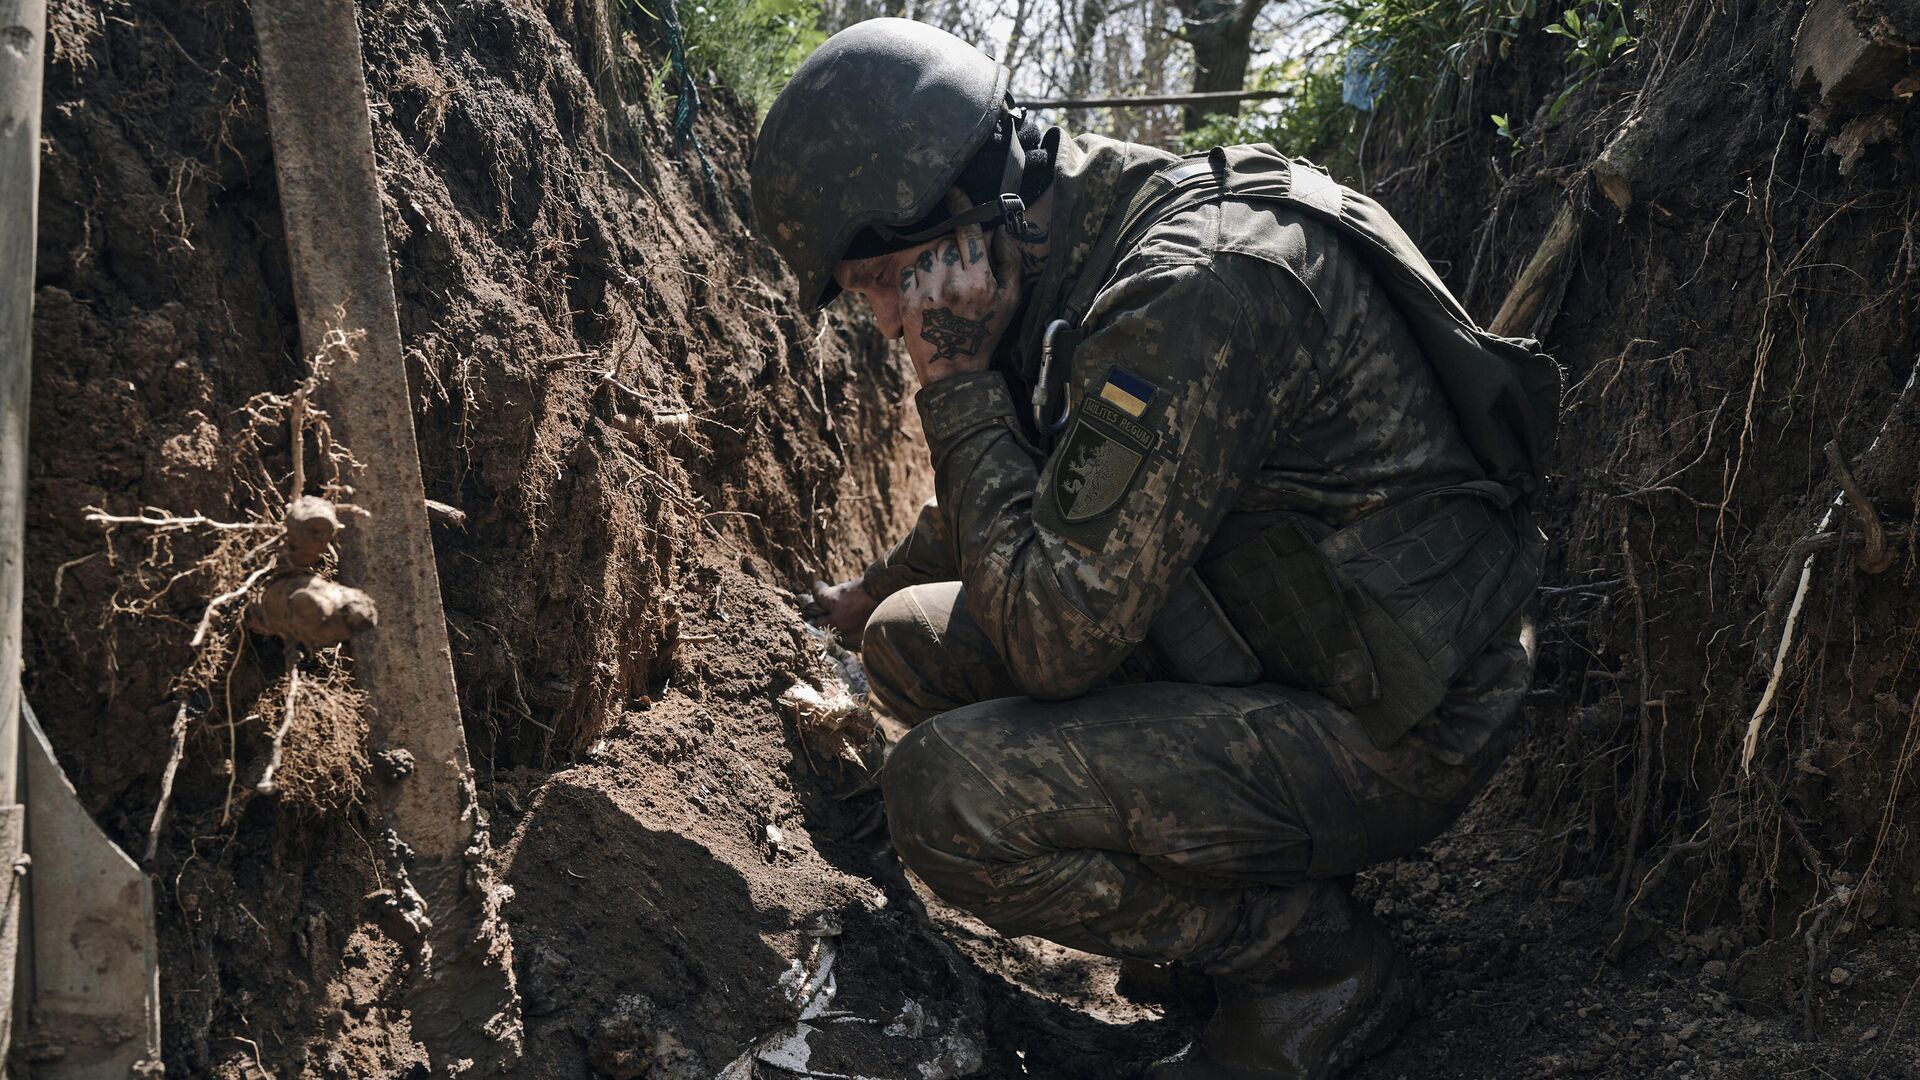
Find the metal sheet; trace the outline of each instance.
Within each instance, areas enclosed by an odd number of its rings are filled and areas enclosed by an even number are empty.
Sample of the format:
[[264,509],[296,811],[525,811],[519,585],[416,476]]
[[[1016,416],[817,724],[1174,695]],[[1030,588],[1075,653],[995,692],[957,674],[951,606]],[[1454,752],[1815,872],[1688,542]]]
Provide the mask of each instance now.
[[24,781],[29,808],[25,844],[34,861],[26,878],[31,992],[28,1040],[34,1048],[33,1076],[38,1080],[120,1080],[130,1076],[158,1075],[160,1055],[158,964],[153,935],[153,900],[150,882],[130,858],[99,829],[80,802],[30,708],[24,708]]

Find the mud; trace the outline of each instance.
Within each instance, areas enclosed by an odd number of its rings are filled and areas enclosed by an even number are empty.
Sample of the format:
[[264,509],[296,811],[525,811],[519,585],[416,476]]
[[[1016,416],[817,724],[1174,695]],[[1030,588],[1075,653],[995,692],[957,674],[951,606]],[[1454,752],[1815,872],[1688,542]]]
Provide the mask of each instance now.
[[[1206,1014],[1207,988],[993,932],[917,891],[890,856],[873,801],[803,743],[780,699],[799,681],[830,691],[833,669],[799,621],[794,591],[813,576],[848,576],[905,526],[928,488],[904,364],[855,321],[806,319],[744,221],[748,113],[706,86],[699,156],[663,127],[653,101],[615,93],[615,30],[597,4],[383,0],[361,8],[386,218],[464,718],[505,883],[527,1031],[523,1076],[1031,1076],[1111,1080],[1178,1046]],[[1560,551],[1540,612],[1545,645],[1532,741],[1456,830],[1417,856],[1365,876],[1360,887],[1411,950],[1426,987],[1422,1016],[1362,1077],[1920,1076],[1913,802],[1917,404],[1887,417],[1915,353],[1912,233],[1915,121],[1903,104],[1864,117],[1823,114],[1786,81],[1799,5],[1695,3],[1657,17],[1638,49],[1527,138],[1535,149],[1514,160],[1480,121],[1488,111],[1530,116],[1564,72],[1543,41],[1481,79],[1435,132],[1375,133],[1369,174],[1477,312],[1491,310],[1571,185],[1637,103],[1658,131],[1652,172],[1623,216],[1599,201],[1548,341],[1571,370],[1568,425],[1549,517]],[[168,755],[187,643],[215,583],[191,572],[138,612],[115,606],[130,584],[190,570],[215,542],[102,536],[81,508],[245,515],[259,478],[234,474],[247,400],[302,378],[248,16],[242,4],[97,5],[56,0],[45,132],[28,547],[28,691],[89,808],[130,851],[142,850]],[[186,750],[155,859],[167,1067],[182,1076],[405,1076],[425,1062],[400,1001],[409,961],[382,925],[379,820],[363,797],[365,719],[339,709],[289,728],[281,793],[247,796],[265,761],[290,659],[272,638],[238,636],[217,691],[191,696]],[[1781,625],[1768,600],[1834,492],[1821,447],[1836,438],[1887,525],[1894,567],[1870,578],[1828,546],[1751,778],[1737,758]],[[287,471],[285,442],[263,448],[268,472]]]

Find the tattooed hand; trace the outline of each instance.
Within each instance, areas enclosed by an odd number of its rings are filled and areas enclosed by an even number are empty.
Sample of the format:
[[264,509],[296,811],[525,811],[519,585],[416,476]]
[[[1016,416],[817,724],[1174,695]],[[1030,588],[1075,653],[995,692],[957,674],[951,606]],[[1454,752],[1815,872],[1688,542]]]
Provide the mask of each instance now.
[[[1019,253],[1002,230],[996,230],[990,244],[979,225],[970,225],[921,249],[899,270],[898,284],[905,343],[922,385],[958,374],[983,371],[1019,305],[1022,289]],[[949,190],[948,207],[957,214],[972,205],[959,191]]]

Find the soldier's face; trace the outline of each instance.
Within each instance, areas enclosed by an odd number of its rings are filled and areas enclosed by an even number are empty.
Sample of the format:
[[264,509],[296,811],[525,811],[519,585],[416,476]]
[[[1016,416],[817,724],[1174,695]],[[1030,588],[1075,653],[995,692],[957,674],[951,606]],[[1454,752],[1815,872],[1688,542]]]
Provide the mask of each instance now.
[[940,243],[936,240],[897,252],[862,259],[841,261],[836,267],[834,278],[844,291],[864,296],[872,308],[877,325],[885,337],[892,339],[901,338],[904,328],[903,295],[900,287],[901,273],[913,264],[920,254]]

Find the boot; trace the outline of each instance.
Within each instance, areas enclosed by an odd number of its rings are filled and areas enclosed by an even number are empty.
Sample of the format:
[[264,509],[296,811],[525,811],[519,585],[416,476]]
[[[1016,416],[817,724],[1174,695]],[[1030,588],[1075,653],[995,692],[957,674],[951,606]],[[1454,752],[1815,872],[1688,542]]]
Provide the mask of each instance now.
[[1147,1080],[1330,1080],[1355,1063],[1383,1051],[1414,1011],[1415,987],[1411,971],[1393,945],[1384,926],[1339,891],[1331,894],[1256,970],[1215,978],[1218,1008],[1198,1040],[1148,1069]]

